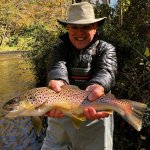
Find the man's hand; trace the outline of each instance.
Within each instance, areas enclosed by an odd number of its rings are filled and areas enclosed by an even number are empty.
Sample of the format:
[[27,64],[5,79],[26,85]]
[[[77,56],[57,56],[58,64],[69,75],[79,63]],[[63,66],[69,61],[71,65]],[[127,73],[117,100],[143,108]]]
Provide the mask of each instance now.
[[[88,86],[86,89],[86,91],[90,93],[88,97],[89,101],[93,101],[97,99],[103,95],[104,95],[104,89],[101,85],[97,84],[95,84]],[[84,111],[84,113],[87,119],[93,120],[96,119],[104,118],[109,116],[109,114],[105,112],[96,112],[96,110],[92,107],[88,106],[90,107],[87,107]]]
[[60,118],[64,117],[64,115],[61,111],[57,109],[54,109],[50,111],[45,114],[45,116],[50,117],[56,118]]
[[60,80],[51,80],[48,85],[50,88],[56,92],[60,92],[61,90],[61,86],[65,85],[64,81]]
[[[59,92],[61,91],[61,86],[65,85],[64,81],[60,80],[51,80],[48,85],[51,89],[58,93]],[[61,111],[57,109],[54,109],[50,111],[45,114],[45,116],[56,118],[60,118],[64,116],[64,115]]]

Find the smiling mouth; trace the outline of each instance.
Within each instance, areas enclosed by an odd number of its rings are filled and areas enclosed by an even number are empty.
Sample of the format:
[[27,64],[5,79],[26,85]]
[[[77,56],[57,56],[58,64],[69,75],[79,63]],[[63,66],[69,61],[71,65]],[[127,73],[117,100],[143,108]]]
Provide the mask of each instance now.
[[76,37],[74,38],[78,41],[83,41],[87,38],[83,37]]

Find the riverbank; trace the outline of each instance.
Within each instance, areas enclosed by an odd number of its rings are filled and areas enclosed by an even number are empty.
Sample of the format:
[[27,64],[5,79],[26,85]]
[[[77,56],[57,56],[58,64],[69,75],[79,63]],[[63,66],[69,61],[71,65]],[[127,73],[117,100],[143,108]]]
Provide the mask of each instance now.
[[13,51],[0,51],[0,55],[9,54],[15,54],[26,53],[30,52],[27,50],[17,50]]

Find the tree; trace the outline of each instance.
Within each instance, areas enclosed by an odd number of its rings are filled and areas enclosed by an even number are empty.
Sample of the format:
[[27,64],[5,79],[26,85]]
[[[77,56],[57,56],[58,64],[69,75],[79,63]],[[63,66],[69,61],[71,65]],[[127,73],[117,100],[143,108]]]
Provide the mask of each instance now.
[[50,31],[55,31],[57,28],[57,18],[65,18],[68,10],[68,6],[70,5],[71,1],[63,0],[53,0],[45,1],[41,0],[35,1],[34,0],[30,1],[9,0],[1,0],[0,3],[0,28],[1,44],[3,43],[7,44],[7,43],[11,37],[11,40],[14,35],[16,39],[17,38],[21,35],[23,35],[25,30],[23,29],[28,28],[29,28],[35,25],[42,25]]
[[72,4],[75,3],[86,2],[84,1],[91,3],[91,0],[72,0]]

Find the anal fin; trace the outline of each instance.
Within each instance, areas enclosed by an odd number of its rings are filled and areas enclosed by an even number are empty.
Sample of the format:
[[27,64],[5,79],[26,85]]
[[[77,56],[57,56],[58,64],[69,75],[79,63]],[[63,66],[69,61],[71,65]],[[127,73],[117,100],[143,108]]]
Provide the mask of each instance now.
[[73,126],[78,129],[79,129],[82,123],[82,122],[86,120],[86,117],[83,115],[75,116],[77,115],[72,115],[71,119],[72,121]]

